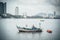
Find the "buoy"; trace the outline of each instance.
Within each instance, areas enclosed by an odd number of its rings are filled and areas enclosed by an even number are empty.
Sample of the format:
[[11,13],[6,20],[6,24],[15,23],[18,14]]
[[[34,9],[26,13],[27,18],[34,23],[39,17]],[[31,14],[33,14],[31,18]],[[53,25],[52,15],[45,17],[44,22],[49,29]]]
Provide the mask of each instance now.
[[48,33],[52,33],[52,30],[47,30]]

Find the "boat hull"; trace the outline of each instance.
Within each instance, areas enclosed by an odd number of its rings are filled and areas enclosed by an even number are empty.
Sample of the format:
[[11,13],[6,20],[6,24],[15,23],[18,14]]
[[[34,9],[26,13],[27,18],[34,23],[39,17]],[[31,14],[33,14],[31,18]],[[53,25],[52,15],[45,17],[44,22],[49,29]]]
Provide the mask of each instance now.
[[23,29],[19,29],[19,32],[42,32],[42,30],[29,30]]
[[30,28],[22,28],[17,26],[18,31],[21,32],[42,32],[42,29],[38,28],[34,29]]

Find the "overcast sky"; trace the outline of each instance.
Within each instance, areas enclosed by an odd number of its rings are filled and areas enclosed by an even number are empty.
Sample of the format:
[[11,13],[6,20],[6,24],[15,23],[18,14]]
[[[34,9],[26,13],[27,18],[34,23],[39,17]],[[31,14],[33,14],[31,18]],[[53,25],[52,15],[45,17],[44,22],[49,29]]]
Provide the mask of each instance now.
[[0,0],[0,1],[7,2],[7,13],[15,14],[15,9],[17,5],[19,8],[19,13],[21,16],[24,12],[25,13],[30,16],[33,15],[35,15],[39,13],[48,13],[46,14],[51,13],[53,13],[55,10],[58,15],[60,14],[60,0]]

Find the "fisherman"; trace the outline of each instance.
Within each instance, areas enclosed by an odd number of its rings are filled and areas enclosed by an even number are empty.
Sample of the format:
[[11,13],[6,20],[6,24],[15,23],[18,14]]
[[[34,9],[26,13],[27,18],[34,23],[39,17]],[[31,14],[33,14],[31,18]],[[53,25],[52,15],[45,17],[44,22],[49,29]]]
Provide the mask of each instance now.
[[37,28],[33,25],[32,28],[34,30]]

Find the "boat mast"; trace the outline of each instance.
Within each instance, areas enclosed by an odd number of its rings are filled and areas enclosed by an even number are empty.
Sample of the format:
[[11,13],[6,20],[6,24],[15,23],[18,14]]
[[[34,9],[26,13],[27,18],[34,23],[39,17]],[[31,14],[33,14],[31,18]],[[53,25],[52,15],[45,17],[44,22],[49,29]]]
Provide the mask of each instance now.
[[41,28],[41,23],[39,23],[39,27]]

